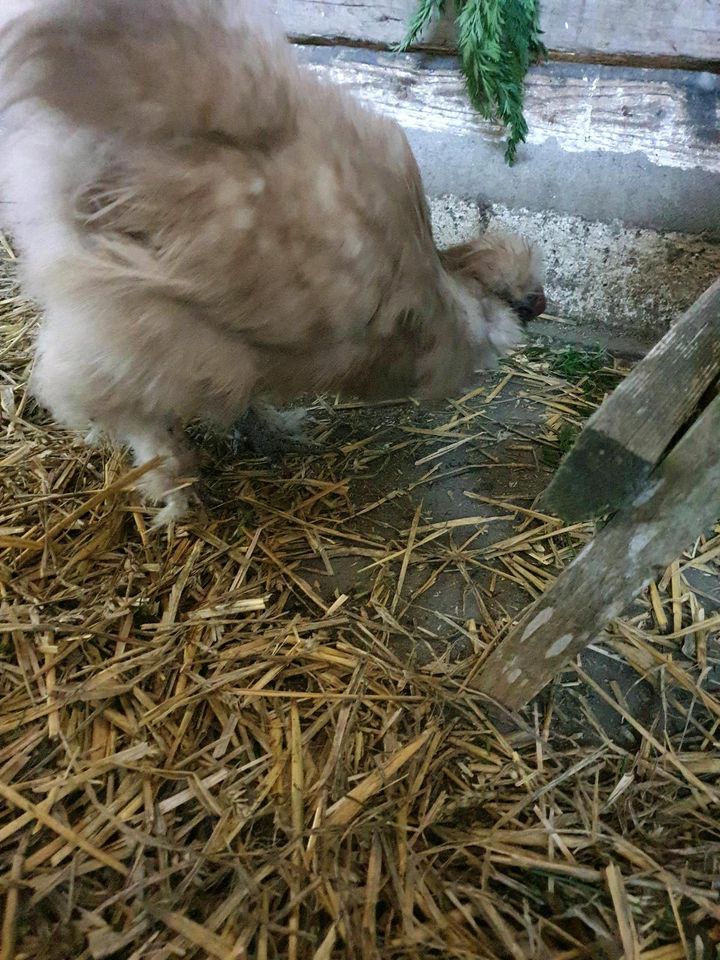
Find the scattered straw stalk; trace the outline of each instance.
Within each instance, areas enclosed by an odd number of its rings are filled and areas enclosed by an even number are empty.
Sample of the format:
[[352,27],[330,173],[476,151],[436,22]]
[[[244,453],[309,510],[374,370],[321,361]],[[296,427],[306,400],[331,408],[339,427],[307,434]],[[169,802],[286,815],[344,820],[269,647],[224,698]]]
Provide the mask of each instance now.
[[[593,533],[587,526],[566,527],[532,509],[532,495],[508,485],[529,478],[542,485],[564,427],[576,428],[595,403],[583,383],[562,380],[539,359],[516,358],[499,380],[432,414],[408,405],[369,412],[352,404],[316,407],[328,452],[274,466],[206,447],[206,515],[165,535],[150,532],[150,517],[127,490],[135,476],[118,453],[92,451],[48,422],[25,394],[34,316],[7,278],[2,293],[0,327],[2,425],[0,431],[0,892],[4,960],[315,958],[319,959],[631,957],[635,960],[679,960],[720,935],[718,860],[720,855],[716,583],[720,537],[702,539],[601,642],[511,729],[499,730],[465,681],[522,606],[539,594]],[[474,608],[469,616],[439,610],[437,591],[455,583]],[[544,411],[540,427],[509,415],[515,408]],[[430,495],[454,490],[452,522]]]

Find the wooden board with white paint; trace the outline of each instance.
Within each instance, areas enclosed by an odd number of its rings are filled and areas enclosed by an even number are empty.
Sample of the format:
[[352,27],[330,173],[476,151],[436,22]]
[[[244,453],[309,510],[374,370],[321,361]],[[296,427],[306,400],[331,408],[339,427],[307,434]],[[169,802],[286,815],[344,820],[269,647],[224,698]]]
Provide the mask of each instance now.
[[[528,144],[540,145],[554,140],[567,153],[639,154],[659,167],[705,170],[720,174],[720,77],[707,80],[703,75],[679,71],[656,71],[568,64],[557,64],[529,71],[525,108],[529,127]],[[505,133],[496,125],[482,119],[470,104],[455,58],[428,58],[420,54],[392,55],[365,50],[302,46],[300,56],[322,76],[353,91],[375,109],[396,119],[405,129],[427,131],[437,136],[465,134],[475,139],[501,144]]]
[[629,498],[636,494],[694,411],[708,389],[720,375],[720,283],[718,279],[699,299],[619,385],[590,419],[573,447],[566,456],[541,500],[542,508],[572,522],[593,518],[616,510]]
[[620,615],[645,586],[720,517],[720,398],[715,398],[649,479],[643,491],[605,526],[505,638],[494,649],[470,684],[511,711],[520,708],[561,672],[565,665],[601,633],[611,619]]
[[[720,5],[714,0],[594,0],[578,3],[574,0],[545,0],[541,7],[541,24],[544,31],[544,41],[550,50],[563,54],[602,59],[643,58],[681,63],[685,61],[717,61],[720,57]],[[346,41],[392,47],[401,42],[416,5],[415,0],[273,0],[273,4],[290,35],[305,40]],[[455,33],[450,19],[445,17],[428,30],[424,38],[426,46],[442,49],[454,49]]]

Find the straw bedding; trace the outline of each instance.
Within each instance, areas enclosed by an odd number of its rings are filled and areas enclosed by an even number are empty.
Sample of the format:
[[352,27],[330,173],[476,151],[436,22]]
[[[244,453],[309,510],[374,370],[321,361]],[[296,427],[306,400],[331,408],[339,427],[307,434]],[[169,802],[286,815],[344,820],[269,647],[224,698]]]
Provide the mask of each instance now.
[[[507,487],[491,498],[477,492],[477,476],[503,459],[477,452],[488,440],[494,405],[512,385],[544,415],[537,431],[506,427],[515,460],[542,465],[593,406],[585,385],[562,380],[539,359],[520,355],[483,389],[430,415],[411,405],[389,409],[374,434],[369,413],[322,402],[315,410],[326,449],[274,465],[205,439],[207,512],[168,534],[150,533],[150,517],[131,493],[134,473],[116,452],[91,450],[50,424],[24,394],[34,319],[6,271],[0,307],[0,401],[0,892],[4,960],[84,960],[88,958],[358,958],[539,958],[626,957],[641,960],[711,957],[720,938],[719,693],[713,593],[720,538],[702,538],[583,659],[515,723],[499,723],[465,682],[518,610],[497,591],[505,583],[528,604],[593,534],[588,526],[567,527],[532,512],[532,499]],[[417,626],[414,604],[432,606],[432,588],[454,576],[475,596],[477,617],[444,616],[445,632]],[[465,480],[464,515],[447,524],[418,506],[426,489],[465,464],[478,466]],[[357,581],[330,594],[320,581],[350,557]],[[401,502],[412,521],[402,527],[385,508]],[[403,457],[416,467],[410,475],[394,470]],[[412,656],[419,636],[433,655]],[[648,710],[633,711],[638,690]],[[495,538],[493,516],[508,529]]]

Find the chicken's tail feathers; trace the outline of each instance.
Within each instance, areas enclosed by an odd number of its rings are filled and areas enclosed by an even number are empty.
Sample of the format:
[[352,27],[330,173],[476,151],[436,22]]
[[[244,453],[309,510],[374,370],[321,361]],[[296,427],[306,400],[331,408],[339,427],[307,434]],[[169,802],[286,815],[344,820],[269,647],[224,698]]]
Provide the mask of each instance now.
[[138,141],[188,137],[209,136],[263,149],[290,135],[295,122],[298,68],[292,52],[264,0],[32,0],[11,0],[11,14],[0,18],[0,106],[7,109],[18,102],[39,101],[76,125]]

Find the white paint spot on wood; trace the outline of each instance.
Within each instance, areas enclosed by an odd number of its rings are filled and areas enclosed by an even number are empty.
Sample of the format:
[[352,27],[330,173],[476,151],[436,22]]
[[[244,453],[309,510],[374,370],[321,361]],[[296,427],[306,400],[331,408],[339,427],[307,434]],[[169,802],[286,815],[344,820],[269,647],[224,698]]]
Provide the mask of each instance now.
[[633,501],[633,506],[638,507],[643,505],[650,501],[661,488],[665,482],[662,478],[652,483],[642,491],[638,495]]
[[644,550],[653,539],[657,532],[656,524],[639,524],[629,543],[628,550],[628,557],[630,561],[635,561],[640,553]]
[[509,683],[515,683],[520,676],[522,672],[520,668],[515,668],[509,673],[507,678]]
[[605,621],[608,622],[621,614],[625,605],[623,601],[616,601],[607,606],[603,615]]
[[521,637],[521,642],[524,641],[534,634],[540,627],[549,622],[554,613],[554,608],[550,607],[539,612],[530,622],[525,629]]
[[580,561],[588,556],[592,550],[594,545],[594,541],[590,541],[580,552],[576,557],[576,561]]
[[563,635],[559,638],[549,647],[545,656],[545,659],[550,659],[561,655],[567,648],[573,640],[573,634],[569,633]]

